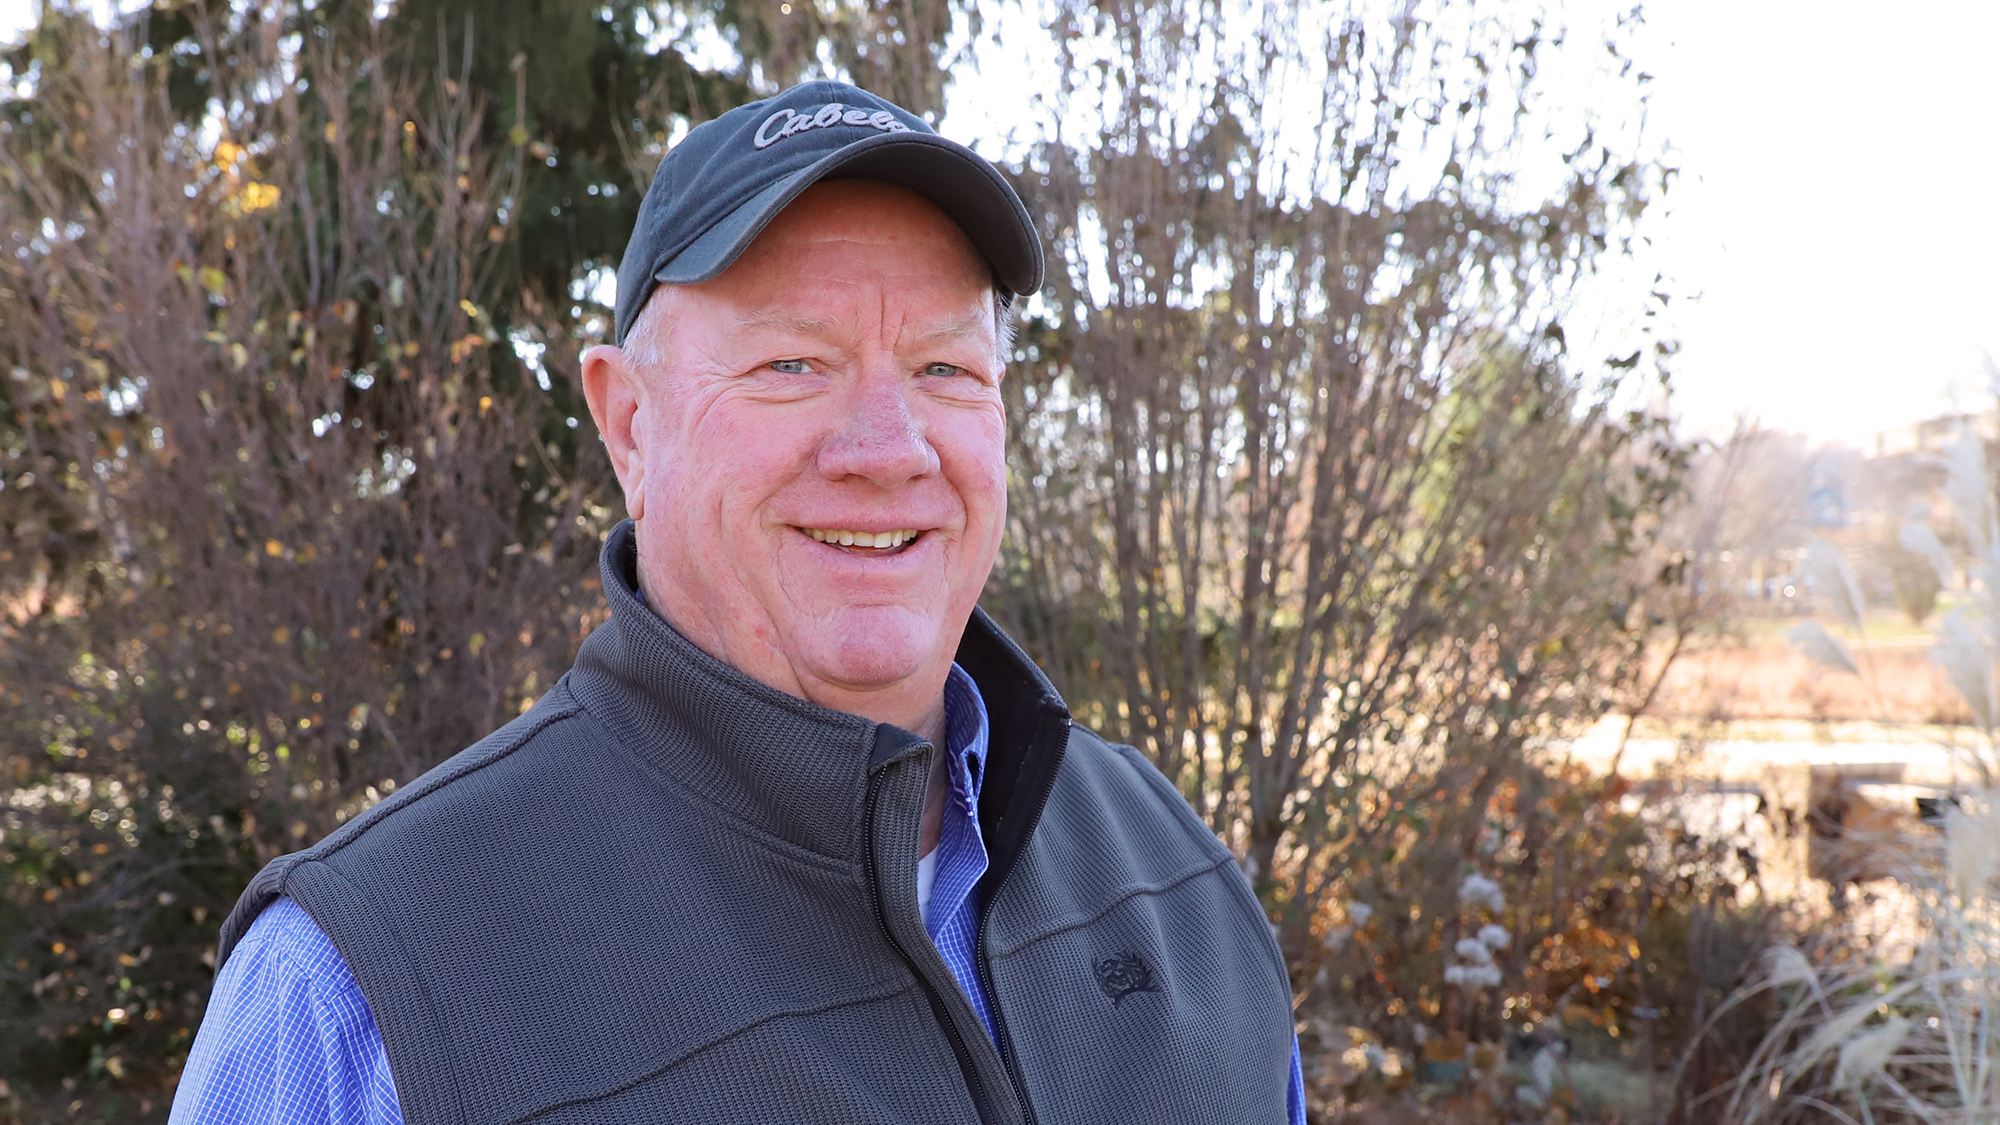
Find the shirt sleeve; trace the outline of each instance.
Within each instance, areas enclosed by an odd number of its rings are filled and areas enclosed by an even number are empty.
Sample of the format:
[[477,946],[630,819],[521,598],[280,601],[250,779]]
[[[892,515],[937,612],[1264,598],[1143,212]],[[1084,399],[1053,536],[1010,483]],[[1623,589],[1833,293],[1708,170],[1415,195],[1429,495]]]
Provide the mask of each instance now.
[[1305,1101],[1302,1072],[1302,1065],[1299,1044],[1295,1033],[1294,1046],[1291,1058],[1288,1094],[1288,1118],[1290,1125],[1306,1125]]
[[347,964],[310,916],[293,900],[281,897],[259,915],[221,970],[176,1091],[169,1125],[402,1125],[402,1117],[379,1028]]

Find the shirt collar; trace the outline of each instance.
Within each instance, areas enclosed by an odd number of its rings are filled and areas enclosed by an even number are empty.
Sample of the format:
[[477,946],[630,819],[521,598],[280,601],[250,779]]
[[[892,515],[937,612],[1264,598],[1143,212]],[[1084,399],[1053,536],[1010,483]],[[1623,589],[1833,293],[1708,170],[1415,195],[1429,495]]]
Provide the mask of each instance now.
[[975,805],[979,796],[989,736],[987,709],[978,686],[961,666],[954,661],[947,677],[944,694],[946,738],[948,749],[955,763],[962,763],[966,773],[967,795]]

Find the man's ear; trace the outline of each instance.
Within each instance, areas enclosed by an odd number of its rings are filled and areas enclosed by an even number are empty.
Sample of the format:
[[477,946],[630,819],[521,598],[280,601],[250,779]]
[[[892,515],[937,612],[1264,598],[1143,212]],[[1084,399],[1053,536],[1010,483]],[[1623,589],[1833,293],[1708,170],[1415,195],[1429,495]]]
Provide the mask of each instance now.
[[590,413],[606,447],[625,497],[628,513],[635,521],[644,518],[645,450],[634,428],[640,401],[638,375],[628,355],[619,346],[601,345],[590,348],[581,358],[584,392]]

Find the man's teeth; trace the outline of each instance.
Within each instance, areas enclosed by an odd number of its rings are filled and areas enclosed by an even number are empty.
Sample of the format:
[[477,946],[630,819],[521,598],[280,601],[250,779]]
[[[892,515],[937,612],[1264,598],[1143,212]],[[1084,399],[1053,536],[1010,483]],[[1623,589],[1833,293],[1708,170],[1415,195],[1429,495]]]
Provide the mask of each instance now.
[[913,530],[898,530],[874,533],[858,531],[831,529],[805,528],[805,533],[812,538],[823,543],[845,546],[856,546],[880,549],[899,547],[916,538],[920,532]]

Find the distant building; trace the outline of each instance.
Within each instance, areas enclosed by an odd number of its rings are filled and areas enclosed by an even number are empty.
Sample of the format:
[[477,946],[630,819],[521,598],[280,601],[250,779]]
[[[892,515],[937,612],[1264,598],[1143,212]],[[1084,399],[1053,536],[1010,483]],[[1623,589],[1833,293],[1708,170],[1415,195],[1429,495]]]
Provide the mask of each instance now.
[[2000,406],[1977,412],[1953,413],[1877,432],[1873,438],[1869,455],[1878,458],[1941,453],[1968,428],[1990,443],[2000,442]]

